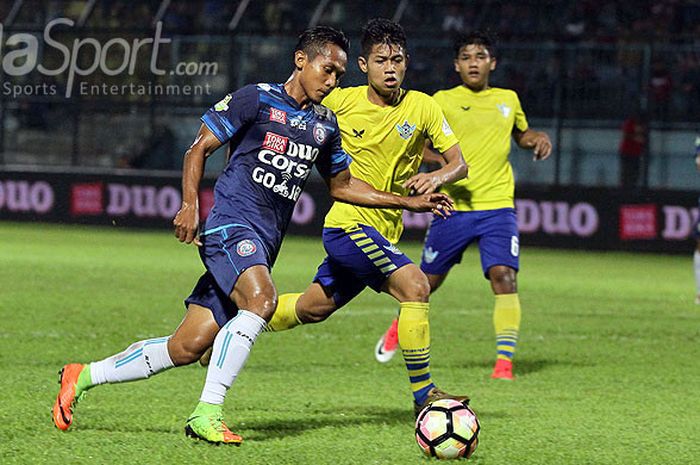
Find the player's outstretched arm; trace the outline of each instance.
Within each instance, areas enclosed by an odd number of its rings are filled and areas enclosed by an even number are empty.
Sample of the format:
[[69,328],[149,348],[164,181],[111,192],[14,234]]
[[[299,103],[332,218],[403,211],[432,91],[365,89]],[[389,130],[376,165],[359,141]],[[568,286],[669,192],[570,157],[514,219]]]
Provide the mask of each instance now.
[[394,208],[420,212],[431,212],[443,217],[448,216],[453,208],[452,200],[446,194],[432,193],[409,197],[400,196],[392,193],[376,190],[369,184],[352,176],[348,168],[326,179],[330,194],[334,200],[360,206],[374,208]]
[[222,144],[212,132],[203,123],[193,143],[184,155],[182,183],[182,204],[173,221],[176,236],[180,242],[190,243],[194,241],[197,245],[201,245],[196,237],[199,223],[199,211],[198,198],[200,182],[203,175],[206,158],[219,148]]
[[552,144],[550,138],[545,132],[533,130],[529,128],[523,132],[516,130],[513,131],[513,137],[520,148],[532,150],[534,155],[533,160],[545,160],[552,154]]
[[468,167],[463,157],[459,145],[455,144],[440,155],[433,153],[431,148],[426,145],[424,148],[424,159],[434,160],[436,156],[444,159],[446,163],[438,170],[427,173],[419,173],[413,176],[405,183],[405,187],[416,193],[421,194],[434,193],[442,184],[453,182],[466,177],[468,173]]

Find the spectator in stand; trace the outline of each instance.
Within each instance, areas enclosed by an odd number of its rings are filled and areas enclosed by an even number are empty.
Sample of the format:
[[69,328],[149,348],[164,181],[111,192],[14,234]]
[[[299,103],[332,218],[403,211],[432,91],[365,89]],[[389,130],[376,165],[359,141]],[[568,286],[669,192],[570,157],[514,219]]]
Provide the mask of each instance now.
[[648,126],[646,114],[642,111],[636,111],[629,116],[623,123],[622,128],[622,137],[619,149],[620,163],[620,185],[623,187],[637,187],[641,171],[641,162],[645,152],[647,144]]
[[459,33],[465,30],[465,20],[463,8],[459,2],[449,4],[442,22],[442,31],[448,33]]
[[668,65],[661,60],[657,60],[652,63],[652,69],[649,83],[652,108],[654,117],[660,120],[666,120],[668,117],[668,113],[673,85],[671,74]]
[[681,63],[681,75],[680,88],[681,106],[684,110],[684,117],[696,119],[698,116],[696,112],[700,105],[700,57],[694,54],[687,54]]

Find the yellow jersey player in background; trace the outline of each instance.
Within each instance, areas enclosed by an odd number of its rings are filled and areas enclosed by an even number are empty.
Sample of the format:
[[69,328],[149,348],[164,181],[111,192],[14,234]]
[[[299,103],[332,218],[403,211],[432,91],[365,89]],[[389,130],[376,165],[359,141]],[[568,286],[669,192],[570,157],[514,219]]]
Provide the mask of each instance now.
[[[353,176],[367,182],[377,189],[398,194],[405,194],[411,191],[422,194],[433,192],[443,184],[465,178],[467,171],[457,140],[438,105],[429,95],[401,88],[407,66],[406,37],[400,25],[385,19],[373,19],[364,27],[362,41],[362,54],[358,59],[359,68],[368,76],[368,85],[335,90],[322,102],[337,114],[344,148],[353,159],[350,169]],[[372,209],[336,202],[325,217],[323,241],[327,256],[319,267],[313,282],[303,294],[287,294],[280,296],[279,303],[269,328],[274,331],[288,329],[299,324],[320,322],[351,300],[368,286],[377,292],[386,292],[400,303],[398,334],[409,375],[416,414],[427,404],[439,398],[448,397],[467,402],[467,396],[452,396],[438,389],[432,381],[429,364],[430,352],[430,335],[428,322],[430,286],[424,273],[395,246],[403,230],[401,210],[392,209]],[[446,160],[444,166],[435,172],[418,174],[426,139],[430,140],[433,146]]]
[[[497,357],[491,378],[513,380],[512,361],[519,334],[521,315],[516,278],[519,267],[519,237],[514,206],[514,176],[508,159],[511,146],[511,137],[521,148],[533,150],[535,160],[544,160],[551,155],[552,145],[547,134],[530,129],[516,93],[508,89],[489,87],[489,75],[497,67],[493,42],[486,34],[477,32],[460,37],[456,42],[454,65],[461,78],[463,84],[448,90],[438,91],[434,96],[458,138],[464,158],[469,167],[471,177],[444,185],[440,190],[452,197],[455,205],[455,213],[445,220],[433,219],[427,234],[420,268],[427,274],[432,292],[439,288],[452,266],[460,262],[464,252],[474,240],[478,243],[483,271],[495,295],[495,305],[493,318],[496,337]],[[397,321],[395,320],[375,346],[375,356],[379,362],[388,362],[397,348]],[[427,161],[446,162],[434,153],[426,156]]]

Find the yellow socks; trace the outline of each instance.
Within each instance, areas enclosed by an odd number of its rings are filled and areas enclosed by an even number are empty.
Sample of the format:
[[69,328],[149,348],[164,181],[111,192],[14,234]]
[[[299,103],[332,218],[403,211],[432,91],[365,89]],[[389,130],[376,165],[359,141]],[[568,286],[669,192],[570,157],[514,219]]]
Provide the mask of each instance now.
[[521,317],[521,309],[518,294],[505,294],[495,295],[495,304],[493,320],[496,337],[497,349],[497,359],[512,361],[518,339]]
[[430,353],[430,332],[428,316],[429,312],[429,304],[420,302],[405,302],[400,304],[400,310],[398,324],[398,334],[399,342],[406,365],[415,402],[420,405],[424,403],[430,390],[434,387],[431,377],[429,365]]
[[297,315],[295,310],[296,302],[302,294],[300,293],[295,293],[291,294],[282,294],[278,299],[278,304],[273,316],[267,325],[264,331],[270,331],[277,332],[291,329],[302,324]]

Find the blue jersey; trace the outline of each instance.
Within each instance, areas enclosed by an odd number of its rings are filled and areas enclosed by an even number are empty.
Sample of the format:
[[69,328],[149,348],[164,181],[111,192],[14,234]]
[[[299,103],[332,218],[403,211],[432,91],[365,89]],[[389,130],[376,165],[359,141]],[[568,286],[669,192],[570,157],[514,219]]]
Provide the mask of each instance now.
[[260,84],[246,86],[224,98],[205,113],[200,119],[221,142],[229,144],[230,160],[214,186],[214,206],[207,219],[203,235],[228,226],[235,225],[251,229],[258,235],[272,265],[276,257],[296,203],[314,164],[322,177],[329,177],[347,168],[351,160],[341,146],[340,133],[335,116],[331,111],[320,105],[310,105],[304,109],[286,93],[282,84]]

